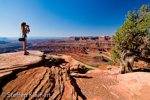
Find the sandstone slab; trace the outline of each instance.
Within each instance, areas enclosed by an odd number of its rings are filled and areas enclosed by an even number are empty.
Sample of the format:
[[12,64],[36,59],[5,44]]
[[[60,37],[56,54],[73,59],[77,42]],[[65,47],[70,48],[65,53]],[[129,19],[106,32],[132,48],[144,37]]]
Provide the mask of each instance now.
[[9,75],[10,75],[14,72],[18,71],[22,69],[28,68],[36,65],[43,61],[43,57],[44,53],[39,51],[28,50],[29,54],[30,55],[24,55],[24,52],[22,51],[18,52],[8,53],[0,54],[0,80],[8,76]]
[[[73,64],[69,63],[73,60],[69,57],[70,58],[65,57],[65,58],[70,59],[66,64],[62,63],[64,67],[63,69],[59,64],[55,65],[52,61],[46,60],[41,64],[33,68],[30,68],[19,71],[20,72],[14,75],[13,75],[5,80],[3,80],[2,85],[0,83],[0,100],[9,100],[13,99],[18,100],[84,100],[84,97],[80,96],[78,88],[76,88],[76,84],[75,83],[71,78],[68,72]],[[16,97],[11,97],[9,93],[14,94],[15,94]],[[7,79],[10,79],[8,82]],[[42,94],[41,96],[39,95]],[[20,92],[20,96],[19,94]]]
[[[70,68],[70,73],[74,72],[78,72],[80,64],[79,62],[74,60],[74,59],[71,58],[71,56],[65,56],[67,55],[59,56],[53,55],[51,56],[55,58],[59,61],[57,62],[61,61],[59,62],[67,62],[69,64]],[[62,67],[64,66],[59,65]]]
[[150,73],[146,72],[132,72],[134,73],[120,74],[117,76],[117,80],[120,82],[117,85],[111,86],[112,88],[120,93],[129,100],[150,100],[150,95],[149,97],[150,91]]

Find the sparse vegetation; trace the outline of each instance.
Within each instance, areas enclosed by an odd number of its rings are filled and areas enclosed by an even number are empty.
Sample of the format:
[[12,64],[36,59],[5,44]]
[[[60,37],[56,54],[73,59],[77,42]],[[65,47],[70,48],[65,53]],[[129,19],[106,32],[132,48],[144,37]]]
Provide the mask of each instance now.
[[98,68],[100,65],[95,66],[93,65],[88,64],[78,60],[77,61],[87,65],[89,66]]
[[104,59],[108,61],[106,65],[109,65],[113,64],[113,61],[108,58],[103,56],[104,58]]
[[62,54],[57,54],[57,56],[62,56]]
[[50,55],[47,56],[52,60],[52,61],[54,64],[58,64],[59,63],[58,60]]
[[87,69],[89,70],[93,70],[95,69],[89,68]]
[[[121,28],[118,28],[115,35],[113,37],[114,41],[116,44],[115,48],[111,50],[111,59],[115,62],[120,61],[121,73],[124,73],[132,71],[132,69],[134,61],[135,58],[148,62],[150,62],[150,58],[147,57],[150,55],[150,41],[147,41],[148,38],[150,38],[150,10],[149,5],[143,5],[139,10],[135,9],[133,12],[129,11],[128,10],[128,14],[126,16],[127,21],[125,21]],[[142,56],[142,54],[144,51],[144,56]]]

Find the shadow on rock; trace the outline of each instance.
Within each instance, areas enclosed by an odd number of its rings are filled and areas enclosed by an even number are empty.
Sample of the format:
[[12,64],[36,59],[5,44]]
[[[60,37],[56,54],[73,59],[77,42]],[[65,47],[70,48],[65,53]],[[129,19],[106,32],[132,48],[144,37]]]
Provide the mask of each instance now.
[[72,77],[71,80],[72,78],[71,84],[73,85],[75,90],[80,97],[82,97],[83,100],[86,100],[87,99],[84,94],[82,94],[81,90],[78,85],[76,81],[77,80]]
[[14,80],[19,76],[15,75],[20,72],[17,72],[10,75],[10,76],[5,78],[1,80],[0,87],[0,95],[3,91],[2,88],[9,82],[12,80]]
[[146,68],[137,68],[132,70],[134,72],[150,72],[150,69]]
[[93,77],[83,76],[80,75],[76,76],[71,76],[73,79],[73,77],[78,78],[91,78]]

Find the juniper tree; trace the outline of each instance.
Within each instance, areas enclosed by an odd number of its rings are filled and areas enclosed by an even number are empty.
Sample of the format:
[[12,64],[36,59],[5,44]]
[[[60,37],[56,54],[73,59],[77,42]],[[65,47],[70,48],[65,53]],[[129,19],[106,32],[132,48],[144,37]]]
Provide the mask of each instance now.
[[111,52],[111,57],[114,62],[117,62],[119,59],[120,63],[121,73],[124,73],[132,71],[132,69],[135,58],[145,61],[150,63],[150,57],[149,59],[150,51],[150,41],[148,40],[150,37],[150,10],[149,5],[143,5],[139,10],[135,9],[133,12],[129,11],[128,10],[128,14],[126,16],[127,21],[125,21],[121,28],[118,28],[114,36],[113,37],[114,41],[116,44],[115,49],[112,49]]

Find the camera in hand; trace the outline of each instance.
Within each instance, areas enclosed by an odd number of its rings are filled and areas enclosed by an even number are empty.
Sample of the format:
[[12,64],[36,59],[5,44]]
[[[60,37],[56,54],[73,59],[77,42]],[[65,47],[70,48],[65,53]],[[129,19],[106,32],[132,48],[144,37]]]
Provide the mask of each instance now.
[[28,30],[28,34],[30,32],[29,25],[26,25],[26,29]]

